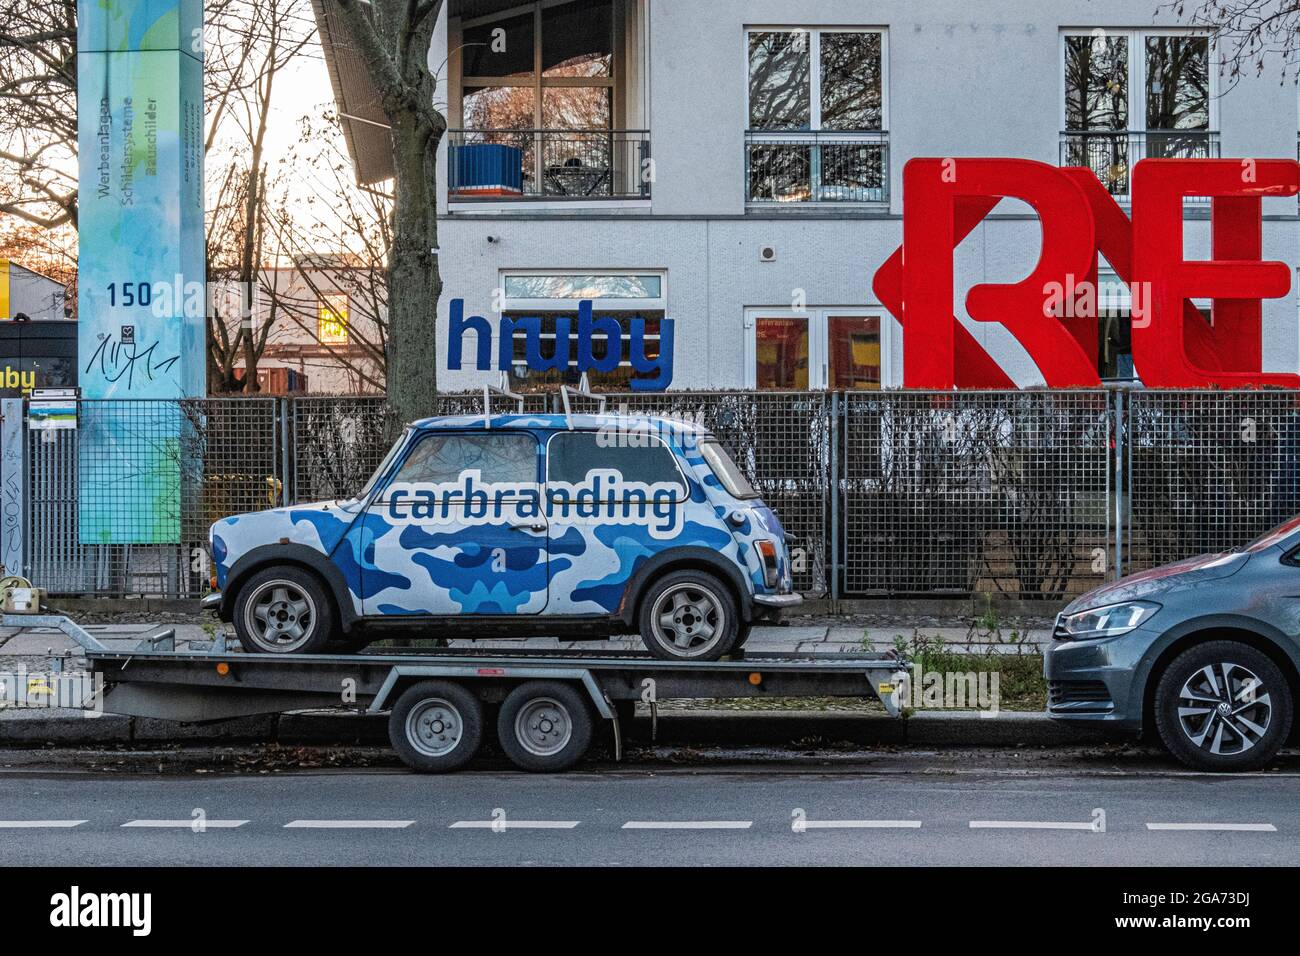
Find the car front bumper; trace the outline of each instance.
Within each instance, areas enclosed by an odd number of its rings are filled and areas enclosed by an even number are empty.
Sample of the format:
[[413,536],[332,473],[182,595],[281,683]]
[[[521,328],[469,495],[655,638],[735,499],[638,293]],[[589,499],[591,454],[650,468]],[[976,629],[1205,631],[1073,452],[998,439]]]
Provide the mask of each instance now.
[[751,618],[753,622],[765,622],[769,623],[779,621],[786,614],[803,603],[803,596],[797,593],[788,594],[757,594],[752,597],[753,604]]
[[200,609],[203,611],[218,611],[221,606],[223,598],[222,592],[218,591],[213,591],[202,597],[200,601]]
[[1059,721],[1095,726],[1105,724],[1121,731],[1141,731],[1143,715],[1142,693],[1136,678],[1144,653],[1156,636],[1139,630],[1126,635],[1107,639],[1070,641],[1053,640],[1044,651],[1044,672],[1048,685],[1048,716]]

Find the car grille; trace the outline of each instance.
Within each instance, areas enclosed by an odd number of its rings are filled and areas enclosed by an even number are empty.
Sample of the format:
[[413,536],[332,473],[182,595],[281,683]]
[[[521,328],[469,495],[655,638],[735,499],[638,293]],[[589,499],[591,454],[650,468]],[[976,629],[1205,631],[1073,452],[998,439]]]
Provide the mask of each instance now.
[[1074,705],[1073,709],[1096,709],[1101,710],[1113,707],[1113,702],[1105,682],[1092,680],[1078,681],[1050,681],[1048,687],[1049,706],[1056,707]]

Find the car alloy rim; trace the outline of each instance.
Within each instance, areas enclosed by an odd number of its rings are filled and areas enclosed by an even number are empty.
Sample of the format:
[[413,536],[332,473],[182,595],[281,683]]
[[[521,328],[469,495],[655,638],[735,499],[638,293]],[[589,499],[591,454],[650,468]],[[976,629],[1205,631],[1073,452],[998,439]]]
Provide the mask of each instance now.
[[521,746],[530,753],[539,756],[550,756],[560,752],[566,747],[572,737],[572,721],[567,707],[553,698],[536,698],[525,704],[515,718],[515,735]]
[[658,640],[677,656],[692,657],[704,654],[717,644],[725,630],[726,622],[721,603],[716,596],[706,589],[694,584],[681,584],[668,589],[658,598],[652,613],[652,627]]
[[446,700],[439,698],[431,698],[418,702],[407,715],[405,729],[407,739],[415,750],[424,756],[441,757],[451,753],[460,745],[463,732],[463,721],[457,708]]
[[292,651],[306,643],[313,633],[316,619],[316,610],[312,598],[294,584],[286,581],[271,581],[262,585],[250,596],[245,614],[245,625],[257,644],[271,651],[280,652]]
[[1231,662],[1223,662],[1198,669],[1185,682],[1179,695],[1178,715],[1183,732],[1199,748],[1215,755],[1229,756],[1243,753],[1253,748],[1267,733],[1272,718],[1272,702],[1263,682],[1249,669]]

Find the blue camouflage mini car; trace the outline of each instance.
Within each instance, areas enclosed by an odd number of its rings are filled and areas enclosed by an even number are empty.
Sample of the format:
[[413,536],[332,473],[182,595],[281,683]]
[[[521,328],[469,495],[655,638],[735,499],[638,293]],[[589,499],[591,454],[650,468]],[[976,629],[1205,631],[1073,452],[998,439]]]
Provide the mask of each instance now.
[[268,653],[308,653],[358,649],[383,636],[479,637],[547,635],[578,639],[639,632],[649,653],[668,660],[714,660],[743,644],[753,623],[772,619],[801,600],[792,590],[789,549],[783,527],[716,439],[694,424],[660,418],[604,415],[501,415],[428,419],[409,426],[368,482],[351,499],[285,507],[226,518],[211,526],[210,542],[219,590],[204,601],[234,628],[246,651]]

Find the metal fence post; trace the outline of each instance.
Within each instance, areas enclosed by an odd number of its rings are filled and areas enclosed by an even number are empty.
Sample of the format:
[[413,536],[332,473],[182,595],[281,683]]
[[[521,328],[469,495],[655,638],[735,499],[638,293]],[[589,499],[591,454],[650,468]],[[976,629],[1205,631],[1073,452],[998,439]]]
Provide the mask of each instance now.
[[1114,458],[1114,562],[1110,580],[1116,580],[1123,576],[1123,543],[1125,523],[1124,504],[1125,485],[1124,480],[1127,454],[1125,439],[1125,391],[1116,388],[1113,392],[1114,400],[1112,407],[1115,451]]
[[828,479],[829,486],[831,531],[829,581],[832,604],[833,609],[840,596],[840,587],[841,541],[839,507],[840,478],[839,473],[839,443],[840,395],[837,391],[830,394],[831,402],[829,438],[830,448]]
[[279,414],[279,424],[278,435],[281,446],[281,505],[286,505],[295,500],[296,491],[291,462],[293,431],[290,418],[292,408],[290,398],[276,398]]
[[25,575],[27,571],[26,561],[25,468],[25,432],[22,399],[0,399],[0,565],[6,575]]

